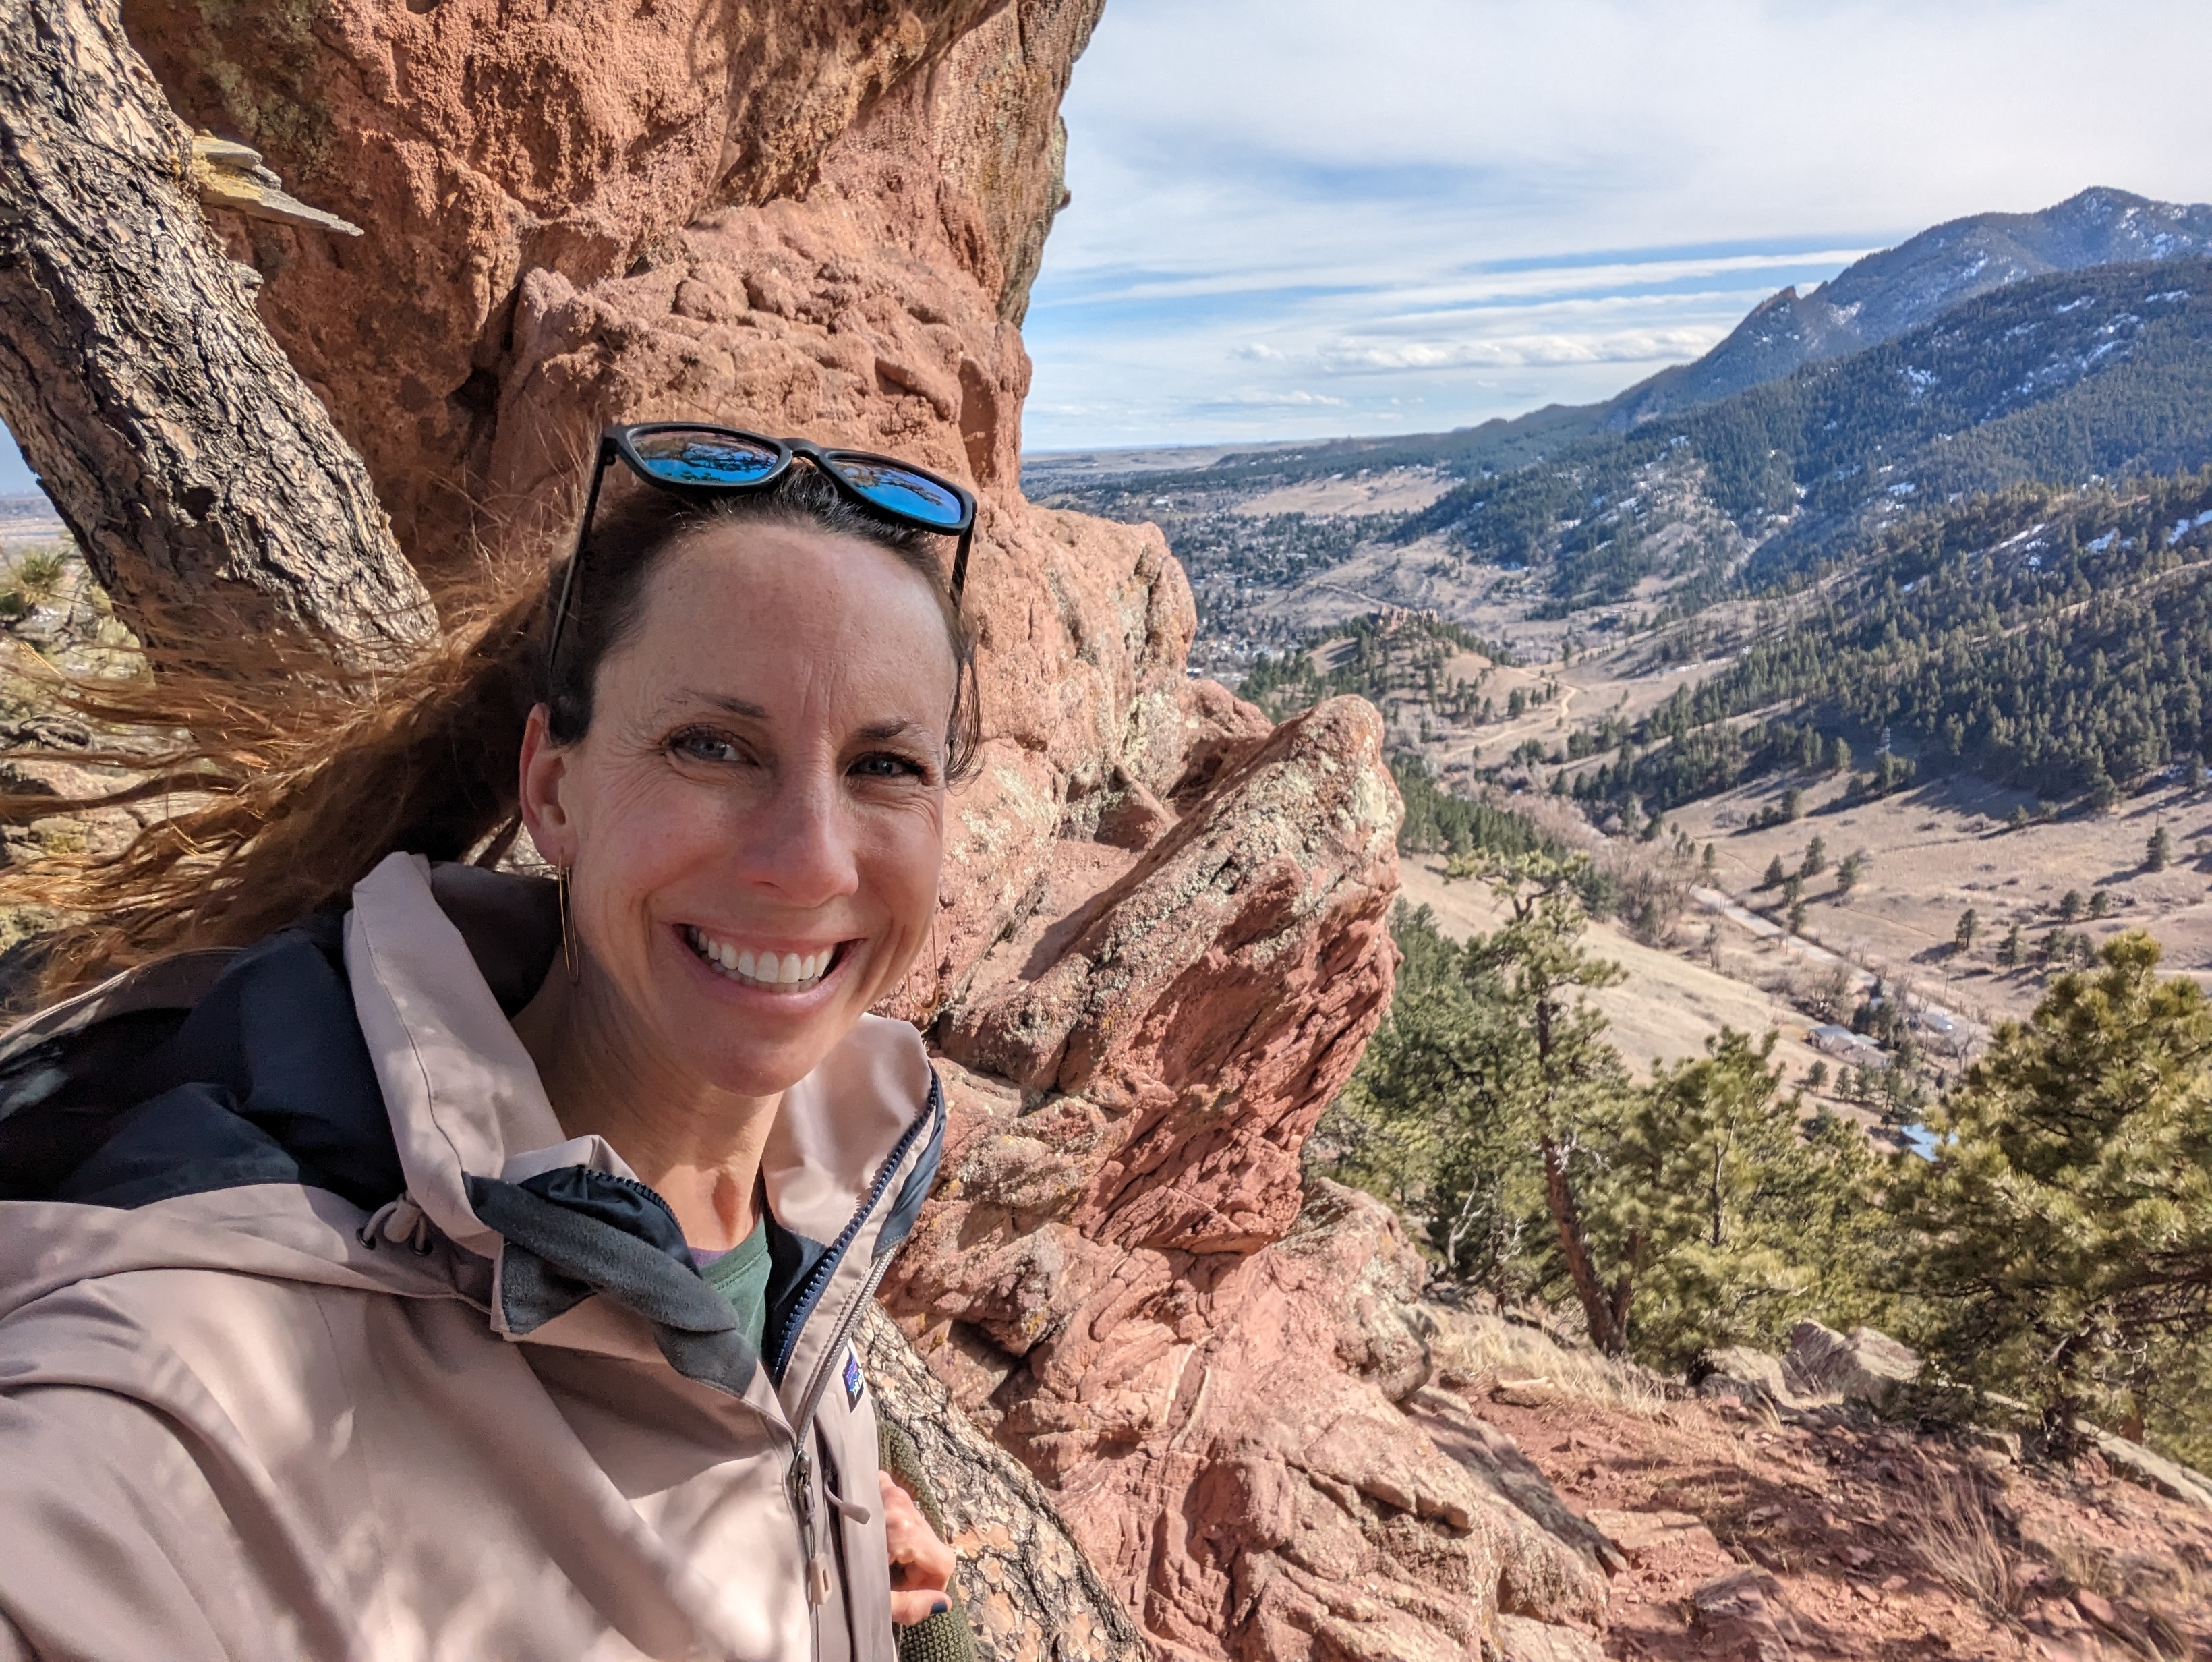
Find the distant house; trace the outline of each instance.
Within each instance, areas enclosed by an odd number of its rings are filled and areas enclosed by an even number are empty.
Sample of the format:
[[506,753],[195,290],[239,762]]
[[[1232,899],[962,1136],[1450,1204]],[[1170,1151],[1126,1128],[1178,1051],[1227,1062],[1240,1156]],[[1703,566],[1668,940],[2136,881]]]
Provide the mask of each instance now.
[[1811,1029],[1808,1041],[1812,1047],[1838,1058],[1849,1065],[1865,1069],[1887,1068],[1891,1060],[1882,1048],[1872,1040],[1840,1025],[1825,1024]]

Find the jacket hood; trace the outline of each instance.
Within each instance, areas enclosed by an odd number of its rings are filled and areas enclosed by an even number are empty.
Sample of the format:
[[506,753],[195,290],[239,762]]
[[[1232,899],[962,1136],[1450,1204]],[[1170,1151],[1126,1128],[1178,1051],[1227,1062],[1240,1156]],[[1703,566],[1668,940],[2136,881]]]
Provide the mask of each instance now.
[[[240,952],[197,953],[145,965],[28,1020],[0,1039],[0,1202],[10,1202],[0,1239],[0,1314],[68,1282],[126,1269],[204,1267],[473,1301],[502,1336],[664,1356],[682,1373],[743,1396],[757,1367],[725,1301],[697,1275],[670,1209],[599,1136],[566,1138],[508,1017],[532,995],[560,948],[553,886],[544,881],[393,855],[356,886],[349,912],[312,918]],[[763,1161],[772,1257],[769,1368],[781,1381],[810,1314],[842,1263],[881,1261],[902,1241],[934,1177],[945,1119],[941,1094],[918,1035],[906,1024],[866,1016],[814,1072],[787,1091]]]

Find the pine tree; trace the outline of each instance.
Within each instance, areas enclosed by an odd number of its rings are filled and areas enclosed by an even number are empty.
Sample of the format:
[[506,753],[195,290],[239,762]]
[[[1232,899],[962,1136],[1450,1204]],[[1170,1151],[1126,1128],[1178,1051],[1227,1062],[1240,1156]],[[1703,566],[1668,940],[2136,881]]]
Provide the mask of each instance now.
[[1592,1185],[1592,1210],[1604,1218],[1596,1233],[1611,1275],[1610,1289],[1623,1335],[1634,1334],[1638,1354],[1662,1365],[1681,1366],[1706,1348],[1777,1336],[1800,1306],[1808,1280],[1780,1199],[1784,1190],[1807,1186],[1814,1176],[1799,1136],[1794,1105],[1779,1095],[1780,1073],[1770,1064],[1777,1035],[1770,1032],[1760,1043],[1724,1028],[1701,1058],[1661,1070],[1626,1113],[1608,1154],[1604,1183]]
[[1847,896],[1857,886],[1869,861],[1865,851],[1860,850],[1849,855],[1837,868],[1835,889],[1838,897]]
[[1619,1054],[1604,1040],[1605,1018],[1587,1003],[1586,993],[1615,984],[1623,977],[1619,965],[1586,952],[1579,941],[1588,919],[1577,895],[1588,856],[1559,860],[1536,853],[1498,866],[1492,887],[1509,908],[1509,919],[1496,933],[1468,941],[1462,962],[1516,1037],[1512,1068],[1499,1087],[1498,1108],[1533,1129],[1547,1213],[1565,1276],[1583,1306],[1590,1340],[1607,1355],[1624,1353],[1627,1297],[1605,1283],[1593,1243],[1583,1192],[1602,1171],[1590,1156],[1628,1088]]
[[1954,1379],[2027,1398],[2039,1407],[2055,1448],[2071,1444],[2075,1415],[2136,1434],[2186,1460],[2212,1459],[2212,1005],[2192,979],[2157,976],[2160,949],[2148,935],[2130,931],[2106,944],[2098,971],[2063,977],[2026,1025],[2007,1024],[1932,1119],[1933,1159],[1901,1165],[1889,1204],[1908,1241],[1897,1269],[1924,1323],[1916,1337]]
[[2166,828],[2161,824],[2156,826],[2147,844],[2145,867],[2148,871],[2154,873],[2166,871],[2171,860],[2171,840]]
[[1771,861],[1765,871],[1761,886],[1771,889],[1781,886],[1787,879],[1788,874],[1781,856],[1778,853]]
[[1819,875],[1826,869],[1827,859],[1824,839],[1816,834],[1808,843],[1800,868],[1801,874],[1808,880]]
[[2101,919],[2109,916],[2113,907],[2110,891],[2100,888],[2093,891],[2089,898],[2088,914],[2092,918]]
[[1702,874],[1709,883],[1716,877],[1717,868],[1717,850],[1714,843],[1708,842],[1704,845],[1700,865]]
[[1996,962],[2000,967],[2008,969],[2017,968],[2021,961],[2024,947],[2021,926],[2014,921],[1997,951]]
[[2068,890],[2060,901],[2059,914],[2062,922],[2069,923],[2075,922],[2081,916],[2084,908],[2083,897],[2079,890]]
[[1971,951],[1978,931],[1979,921],[1977,911],[1970,906],[1960,916],[1954,928],[1954,944],[1958,952],[1964,953]]

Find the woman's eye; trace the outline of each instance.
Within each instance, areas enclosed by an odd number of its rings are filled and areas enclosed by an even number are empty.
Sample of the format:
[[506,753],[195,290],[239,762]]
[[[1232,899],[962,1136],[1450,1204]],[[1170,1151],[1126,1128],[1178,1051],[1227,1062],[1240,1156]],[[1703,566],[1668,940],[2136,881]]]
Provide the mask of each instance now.
[[852,771],[860,776],[878,779],[927,778],[928,771],[925,765],[912,758],[890,753],[878,752],[862,757],[853,764]]
[[686,759],[714,763],[727,763],[743,760],[743,754],[736,743],[726,736],[708,731],[692,730],[678,734],[670,742],[671,752]]

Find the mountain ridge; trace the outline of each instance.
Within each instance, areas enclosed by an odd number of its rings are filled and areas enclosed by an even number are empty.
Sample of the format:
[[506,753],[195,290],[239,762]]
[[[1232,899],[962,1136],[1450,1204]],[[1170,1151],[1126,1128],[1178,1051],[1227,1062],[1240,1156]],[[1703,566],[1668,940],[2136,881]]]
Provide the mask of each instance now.
[[1755,307],[1729,337],[1698,360],[1663,371],[1596,407],[1615,431],[1785,377],[1804,364],[1844,356],[1896,338],[1971,299],[2028,278],[2107,265],[2150,263],[2212,251],[2212,205],[2170,204],[2100,186],[2033,213],[1984,213],[1942,222],[1889,249],[1867,255],[1807,294],[1789,286]]

